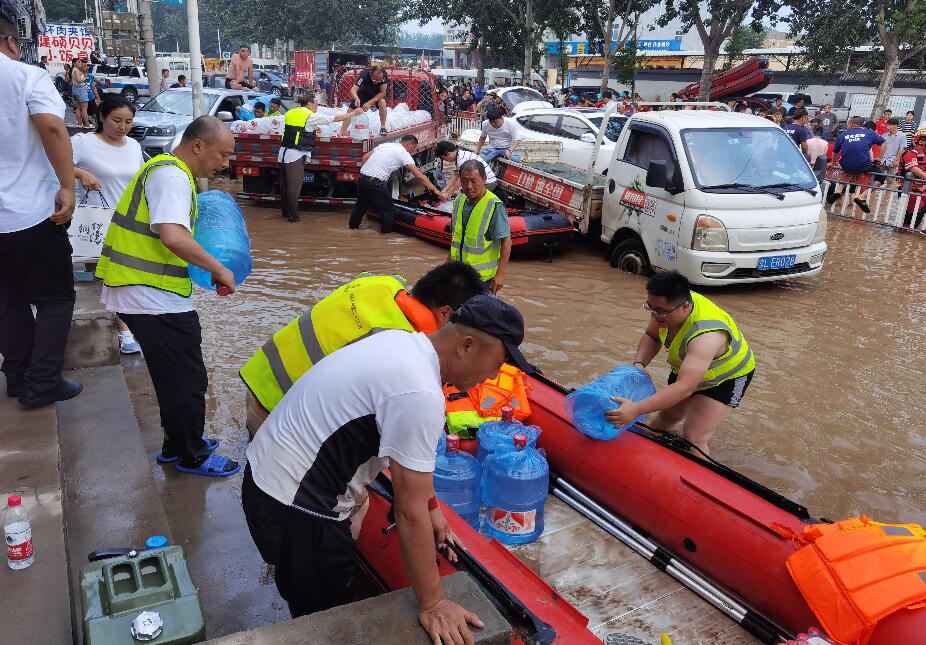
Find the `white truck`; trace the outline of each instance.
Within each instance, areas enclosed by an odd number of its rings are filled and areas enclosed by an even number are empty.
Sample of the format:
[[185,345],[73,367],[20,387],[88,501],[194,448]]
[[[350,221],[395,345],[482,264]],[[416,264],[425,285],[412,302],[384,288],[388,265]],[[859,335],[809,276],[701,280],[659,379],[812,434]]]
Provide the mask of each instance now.
[[[615,268],[642,275],[655,270],[678,270],[696,285],[721,285],[769,281],[816,275],[823,266],[826,250],[826,217],[822,210],[822,196],[814,172],[788,134],[766,119],[725,111],[700,109],[639,112],[626,122],[615,145],[605,176],[591,172],[597,151],[585,172],[564,164],[513,162],[499,158],[498,182],[506,194],[520,196],[525,202],[555,209],[571,218],[580,232],[597,234],[607,246],[606,258]],[[604,132],[598,132],[599,146]]]

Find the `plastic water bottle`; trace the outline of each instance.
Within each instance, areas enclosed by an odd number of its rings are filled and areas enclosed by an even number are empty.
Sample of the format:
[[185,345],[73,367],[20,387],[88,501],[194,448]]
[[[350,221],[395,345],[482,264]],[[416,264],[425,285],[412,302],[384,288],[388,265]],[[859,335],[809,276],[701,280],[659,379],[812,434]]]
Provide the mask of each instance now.
[[[236,286],[241,284],[252,270],[252,260],[250,250],[250,239],[244,221],[243,212],[230,194],[221,191],[213,190],[198,194],[197,199],[199,214],[195,226],[194,239],[233,273]],[[212,273],[189,264],[189,273],[192,280],[203,289],[216,290],[216,285],[212,284]]]
[[480,482],[482,471],[481,465],[475,457],[459,450],[460,440],[458,436],[450,434],[446,438],[446,450],[437,457],[434,474],[434,487],[438,497],[463,519],[478,530],[480,519]]
[[510,451],[514,449],[513,436],[518,433],[523,433],[527,438],[527,447],[536,448],[536,444],[541,432],[540,428],[536,426],[526,426],[513,418],[513,409],[509,406],[503,406],[502,411],[501,421],[486,422],[481,425],[477,431],[478,446],[477,457],[480,461],[484,461],[487,455],[493,452]]
[[8,501],[8,506],[4,514],[3,520],[8,562],[9,567],[14,570],[25,569],[33,564],[34,558],[31,525],[27,511],[22,505],[20,496],[9,496]]
[[565,402],[567,411],[571,414],[573,425],[582,433],[594,439],[603,440],[614,439],[623,431],[644,418],[644,414],[628,424],[615,429],[606,419],[605,413],[620,406],[610,398],[616,396],[638,402],[656,393],[655,386],[645,372],[631,365],[620,365],[609,373],[579,388],[567,396]]
[[543,452],[527,446],[527,436],[519,432],[513,438],[516,450],[510,452],[494,453],[488,456],[484,465],[484,499],[486,510],[486,533],[505,544],[522,544],[534,541],[544,532],[543,512],[549,484],[549,467]]

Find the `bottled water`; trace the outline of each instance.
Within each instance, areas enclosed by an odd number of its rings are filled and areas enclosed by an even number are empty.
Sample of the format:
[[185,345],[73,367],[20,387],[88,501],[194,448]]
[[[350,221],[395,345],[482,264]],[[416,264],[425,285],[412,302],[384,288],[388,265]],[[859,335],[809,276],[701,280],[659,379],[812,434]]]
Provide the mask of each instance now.
[[4,514],[3,521],[8,562],[9,567],[15,570],[24,569],[32,565],[34,559],[31,526],[27,511],[21,506],[21,496],[9,496],[8,501],[8,506]]
[[[234,274],[236,286],[241,284],[250,273],[252,268],[249,237],[244,221],[243,212],[230,194],[221,191],[213,190],[198,194],[197,199],[199,212],[195,227],[194,238],[208,252],[215,257]],[[211,273],[189,264],[189,273],[192,280],[199,286],[206,289],[215,290],[217,286],[211,283],[212,278]]]
[[447,435],[446,440],[446,450],[437,457],[434,474],[434,487],[438,497],[463,519],[478,530],[480,518],[480,482],[482,470],[481,465],[475,457],[459,450],[460,440],[457,435]]
[[527,446],[527,436],[521,432],[513,436],[515,451],[490,454],[485,460],[483,482],[486,513],[485,521],[487,534],[505,544],[522,544],[534,541],[542,534],[544,526],[543,519],[544,506],[549,484],[549,467],[542,451]]
[[541,430],[536,426],[526,426],[513,418],[513,409],[506,405],[502,410],[502,417],[500,421],[484,422],[477,431],[478,446],[477,457],[482,463],[489,453],[514,450],[513,438],[516,433],[523,433],[527,438],[527,446],[535,449]]
[[615,438],[624,430],[643,419],[643,415],[626,425],[616,429],[605,418],[605,412],[618,408],[619,404],[610,398],[616,396],[638,402],[656,393],[655,386],[645,372],[631,365],[620,365],[609,373],[579,388],[567,396],[565,403],[567,411],[571,414],[573,424],[580,432],[594,439],[606,440]]

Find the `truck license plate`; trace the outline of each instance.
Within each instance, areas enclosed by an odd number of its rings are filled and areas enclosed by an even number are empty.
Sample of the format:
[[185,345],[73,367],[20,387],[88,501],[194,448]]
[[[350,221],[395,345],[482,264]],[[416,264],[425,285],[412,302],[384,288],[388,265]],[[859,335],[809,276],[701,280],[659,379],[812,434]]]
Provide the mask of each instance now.
[[756,268],[760,271],[766,270],[785,269],[792,268],[796,263],[796,255],[783,255],[781,256],[771,256],[761,257],[759,260]]
[[314,183],[315,179],[315,173],[313,172],[304,172],[304,182],[309,183]]

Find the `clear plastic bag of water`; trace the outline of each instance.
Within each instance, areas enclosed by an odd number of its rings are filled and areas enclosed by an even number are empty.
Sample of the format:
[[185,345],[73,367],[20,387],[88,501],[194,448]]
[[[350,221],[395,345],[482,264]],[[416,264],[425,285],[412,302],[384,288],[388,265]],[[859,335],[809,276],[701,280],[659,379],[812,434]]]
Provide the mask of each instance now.
[[[197,199],[199,213],[195,224],[194,239],[234,274],[236,286],[241,284],[252,270],[252,262],[249,237],[244,220],[243,212],[230,194],[221,191],[213,190],[198,194]],[[189,268],[190,277],[200,287],[214,291],[216,287],[212,282],[212,274],[191,264]]]
[[524,433],[527,439],[527,447],[536,448],[537,441],[541,433],[541,429],[536,426],[526,426],[515,420],[507,420],[503,419],[499,421],[484,422],[477,431],[477,437],[478,443],[477,456],[480,461],[484,461],[488,454],[495,452],[507,452],[516,449],[513,438],[516,433]]
[[655,394],[656,390],[652,381],[646,373],[631,365],[620,365],[609,373],[579,388],[567,396],[565,402],[566,410],[571,416],[573,425],[582,433],[594,439],[603,440],[614,439],[623,431],[644,418],[643,414],[630,424],[616,428],[606,420],[605,413],[620,406],[610,398],[616,396],[637,402]]
[[483,464],[483,499],[486,510],[485,521],[487,534],[505,544],[524,544],[536,540],[543,532],[544,526],[543,513],[549,485],[549,466],[543,451],[527,447],[525,434],[517,433],[514,439],[516,447],[513,451],[490,453]]

